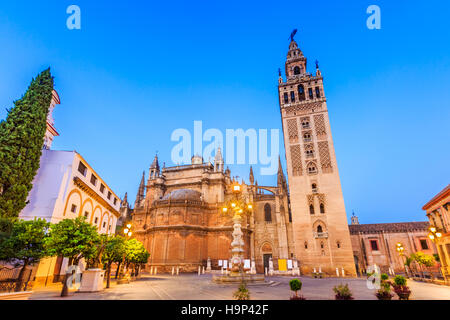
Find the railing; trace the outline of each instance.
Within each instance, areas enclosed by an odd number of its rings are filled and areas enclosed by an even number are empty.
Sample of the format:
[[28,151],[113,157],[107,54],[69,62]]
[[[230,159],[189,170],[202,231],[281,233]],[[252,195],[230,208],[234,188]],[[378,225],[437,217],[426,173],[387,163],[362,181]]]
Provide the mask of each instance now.
[[19,282],[18,277],[20,272],[20,268],[9,268],[5,267],[5,268],[0,269],[0,293],[8,293],[13,292],[26,291],[28,287],[31,280],[32,270],[27,268],[24,273],[23,278],[21,282]]
[[315,238],[328,238],[328,232],[315,232],[314,235]]

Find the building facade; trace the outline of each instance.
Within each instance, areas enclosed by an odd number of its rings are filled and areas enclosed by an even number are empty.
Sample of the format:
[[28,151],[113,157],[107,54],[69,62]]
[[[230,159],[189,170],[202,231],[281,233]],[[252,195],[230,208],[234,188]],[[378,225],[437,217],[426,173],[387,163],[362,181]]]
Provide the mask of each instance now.
[[[202,157],[194,156],[190,165],[160,168],[157,156],[153,161],[147,181],[141,180],[133,214],[133,225],[135,237],[142,242],[151,254],[147,269],[155,267],[161,272],[169,272],[174,267],[179,267],[181,272],[197,271],[199,266],[205,266],[209,258],[213,268],[218,268],[223,260],[230,260],[233,224],[232,217],[223,214],[222,207],[225,202],[233,197],[232,187],[237,181],[231,177],[229,168],[225,170],[220,148],[216,155],[214,164],[204,163]],[[278,185],[274,187],[258,186],[250,168],[249,185],[241,181],[242,196],[253,204],[254,211],[252,215],[244,218],[243,228],[245,247],[244,258],[254,261],[258,272],[263,273],[265,267],[269,268],[269,261],[272,260],[277,270],[279,262],[282,270],[287,259],[294,256],[291,225],[289,216],[286,180],[280,167],[278,175]]]
[[[386,223],[376,224],[359,224],[358,220],[356,216],[352,216],[352,224],[349,226],[355,264],[358,274],[365,273],[369,266],[378,266],[383,273],[405,273],[405,257],[420,251],[431,256],[436,253],[436,248],[433,243],[428,237],[429,222],[423,222]],[[397,250],[397,244],[400,244],[404,249],[402,256]]]
[[356,275],[355,267],[345,208],[333,143],[323,82],[323,78],[317,62],[315,75],[307,72],[307,59],[297,45],[296,41],[292,39],[285,63],[286,80],[279,71],[278,89],[286,155],[292,217],[293,239],[295,243],[295,255],[301,259],[301,269],[303,273],[309,273],[320,265],[323,272],[330,274],[336,274],[336,268],[345,270],[345,274]]
[[435,233],[430,235],[433,240],[436,244],[441,265],[441,270],[445,280],[450,283],[450,185],[448,185],[427,203],[421,209],[425,210],[430,223],[430,226],[436,229]]
[[[99,233],[114,234],[119,214],[121,200],[87,162],[82,156],[75,151],[60,151],[50,150],[53,139],[57,134],[54,124],[52,115],[54,106],[59,103],[59,98],[55,90],[47,121],[47,130],[44,140],[44,147],[40,161],[40,167],[33,181],[33,187],[28,196],[28,203],[19,215],[19,219],[30,220],[41,218],[51,223],[57,223],[64,219],[73,219],[81,216],[85,217],[87,221],[96,226]],[[67,259],[53,257],[55,258],[42,259],[37,268],[35,281],[38,285],[49,283],[60,278],[64,274],[67,264]]]

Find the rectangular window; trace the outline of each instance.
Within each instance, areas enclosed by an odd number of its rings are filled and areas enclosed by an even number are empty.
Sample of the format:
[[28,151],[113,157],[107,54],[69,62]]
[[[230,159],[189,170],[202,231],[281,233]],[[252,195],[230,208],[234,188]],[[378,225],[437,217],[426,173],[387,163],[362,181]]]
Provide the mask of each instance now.
[[294,103],[295,101],[295,94],[292,90],[290,93],[291,97],[291,102]]
[[84,215],[86,218],[89,216],[89,212],[86,211]]
[[93,183],[94,187],[95,185],[96,187],[97,179],[92,173],[90,181],[92,185]]
[[315,98],[313,96],[313,92],[312,88],[309,88],[308,91],[310,100],[311,99]]
[[99,223],[98,222],[98,217],[96,217],[94,221],[95,224]]
[[117,202],[117,198],[114,198],[113,202],[114,204],[115,206]]
[[76,213],[77,206],[73,204],[72,204],[71,208],[71,212],[74,213]]
[[105,187],[102,183],[100,186],[100,192],[103,193],[104,193]]
[[379,251],[378,244],[377,240],[370,240],[370,243],[372,251],[378,251],[378,249]]
[[109,190],[108,192],[107,197],[108,201],[111,197],[112,194]]
[[83,176],[86,176],[87,171],[87,167],[80,161],[79,163],[78,170]]
[[429,249],[428,244],[426,239],[421,239],[420,242],[422,249],[423,250],[427,250]]
[[103,228],[107,227],[106,226],[106,222],[103,223]]
[[319,98],[321,97],[320,90],[320,88],[318,87],[315,88],[316,93],[316,97]]
[[288,96],[288,94],[286,93],[284,93],[284,103],[289,103]]

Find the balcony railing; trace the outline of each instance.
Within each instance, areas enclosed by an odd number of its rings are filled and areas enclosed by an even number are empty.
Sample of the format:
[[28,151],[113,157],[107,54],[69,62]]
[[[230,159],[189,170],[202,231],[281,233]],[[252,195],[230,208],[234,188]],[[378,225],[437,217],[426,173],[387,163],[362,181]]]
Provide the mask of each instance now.
[[328,238],[328,232],[315,232],[314,235],[315,238]]

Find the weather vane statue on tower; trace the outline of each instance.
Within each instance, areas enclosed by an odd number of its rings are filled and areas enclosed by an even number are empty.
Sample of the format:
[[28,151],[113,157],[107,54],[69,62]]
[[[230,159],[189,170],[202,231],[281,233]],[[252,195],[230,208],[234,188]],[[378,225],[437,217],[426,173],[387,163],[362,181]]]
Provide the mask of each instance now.
[[291,42],[294,41],[294,37],[296,34],[298,30],[296,29],[294,29],[291,34],[290,36]]

